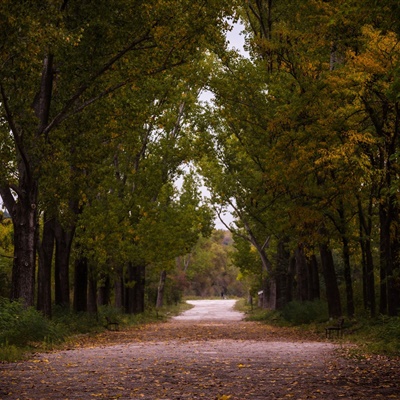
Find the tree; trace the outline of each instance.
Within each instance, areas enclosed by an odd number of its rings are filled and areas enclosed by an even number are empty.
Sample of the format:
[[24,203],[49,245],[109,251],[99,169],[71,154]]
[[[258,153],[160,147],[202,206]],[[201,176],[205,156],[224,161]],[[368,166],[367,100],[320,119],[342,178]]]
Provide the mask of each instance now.
[[139,84],[139,77],[155,74],[185,62],[208,43],[210,39],[217,41],[223,21],[225,4],[215,3],[205,9],[201,1],[197,3],[181,1],[171,2],[157,1],[145,3],[120,0],[98,2],[94,5],[68,1],[58,3],[48,1],[37,4],[23,4],[11,1],[3,1],[0,10],[4,23],[1,30],[2,52],[2,70],[0,80],[2,132],[2,153],[8,157],[4,162],[7,166],[0,179],[0,194],[13,219],[15,251],[13,273],[12,298],[23,298],[27,306],[34,304],[35,258],[36,251],[40,185],[50,149],[54,152],[54,137],[66,120],[71,120],[80,114],[85,115],[92,104],[106,99],[124,86]]
[[12,228],[12,222],[6,213],[0,211],[0,277],[0,297],[5,297],[9,296],[8,290],[10,286],[11,275],[12,265],[12,239],[13,235]]

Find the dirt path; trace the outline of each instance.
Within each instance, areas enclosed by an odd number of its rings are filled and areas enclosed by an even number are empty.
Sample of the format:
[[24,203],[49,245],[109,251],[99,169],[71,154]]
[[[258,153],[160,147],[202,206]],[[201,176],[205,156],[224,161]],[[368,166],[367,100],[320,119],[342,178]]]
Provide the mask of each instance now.
[[221,301],[217,320],[214,313],[195,307],[182,317],[163,323],[117,332],[108,332],[93,338],[86,338],[73,348],[47,354],[37,354],[30,361],[0,365],[0,399],[7,399],[161,399],[166,400],[193,399],[301,399],[400,399],[399,372],[397,366],[382,358],[355,361],[346,360],[339,355],[340,345],[315,338],[299,338],[289,330],[274,328],[257,323],[241,321],[241,315],[236,314],[226,302]]

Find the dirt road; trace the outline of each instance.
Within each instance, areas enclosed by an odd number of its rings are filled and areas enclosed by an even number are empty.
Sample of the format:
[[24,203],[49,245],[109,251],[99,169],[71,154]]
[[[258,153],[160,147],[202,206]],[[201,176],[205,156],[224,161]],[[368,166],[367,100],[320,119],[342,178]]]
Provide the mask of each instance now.
[[269,327],[258,323],[241,321],[242,315],[232,310],[233,302],[220,300],[216,302],[195,303],[193,309],[167,323],[155,324],[118,332],[108,332],[91,339],[82,340],[81,346],[63,351],[35,355],[30,361],[0,365],[0,399],[147,399],[152,400],[209,399],[230,400],[251,399],[386,399],[391,398],[400,399],[399,374],[397,366],[384,359],[346,360],[339,355],[340,346],[322,339],[297,337],[289,330]]
[[172,318],[176,321],[239,321],[245,318],[243,314],[233,309],[237,300],[230,300],[222,299],[220,300],[189,300],[188,303],[194,306],[193,308],[186,311],[179,316]]

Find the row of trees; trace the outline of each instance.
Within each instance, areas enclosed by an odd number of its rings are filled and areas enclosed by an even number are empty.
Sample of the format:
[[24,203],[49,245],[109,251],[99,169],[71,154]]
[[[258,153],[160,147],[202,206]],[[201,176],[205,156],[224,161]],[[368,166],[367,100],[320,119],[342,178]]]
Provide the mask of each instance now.
[[[161,297],[167,270],[181,271],[198,238],[211,233],[212,212],[202,204],[196,177],[189,173],[179,194],[173,183],[187,164],[198,166],[221,213],[228,205],[234,210],[235,224],[231,226],[236,246],[235,260],[244,277],[253,275],[264,288],[264,306],[281,308],[290,300],[311,300],[326,294],[330,316],[342,315],[342,298],[351,317],[359,303],[372,314],[397,315],[400,305],[399,166],[398,161],[400,65],[398,1],[325,0],[167,1],[112,0],[92,4],[70,0],[29,4],[7,0],[0,4],[1,25],[0,118],[0,194],[13,222],[13,247],[12,299],[21,298],[32,306],[37,292],[37,306],[46,314],[51,315],[51,277],[54,264],[55,303],[69,306],[72,285],[75,310],[90,310],[96,307],[96,294],[102,304],[108,302],[112,285],[117,305],[129,312],[143,311],[146,269],[159,272]],[[225,49],[226,19],[234,13],[244,23],[249,58]],[[199,105],[199,92],[206,86],[215,95],[212,105]],[[199,274],[197,291],[203,291]],[[36,256],[39,261],[36,283]]]
[[188,132],[187,118],[195,112],[197,98],[208,73],[203,53],[225,48],[224,32],[227,26],[226,18],[231,11],[228,1],[107,0],[92,2],[69,0],[31,2],[1,1],[0,54],[0,195],[13,223],[12,288],[11,299],[22,299],[27,306],[37,305],[46,315],[51,315],[53,280],[55,304],[69,306],[72,286],[74,307],[76,311],[95,310],[97,295],[101,304],[109,301],[110,287],[115,285],[116,305],[134,313],[144,310],[145,269],[150,265],[161,272],[167,270],[172,260],[191,249],[201,234],[208,235],[211,229],[212,213],[202,204],[196,177],[187,173],[181,190],[177,191],[174,182],[191,159],[193,150]]
[[[399,162],[400,16],[398,1],[289,0],[250,0],[243,2],[239,12],[245,28],[249,58],[231,56],[215,60],[215,69],[210,88],[215,94],[215,100],[199,128],[199,143],[204,149],[200,162],[203,174],[216,202],[234,210],[237,226],[232,226],[239,251],[236,255],[238,265],[261,278],[264,286],[265,305],[279,308],[291,300],[311,300],[319,297],[322,290],[327,296],[330,316],[342,315],[342,298],[349,316],[354,315],[355,307],[359,303],[373,315],[378,312],[396,316],[400,308]],[[323,281],[319,280],[318,268],[322,273]]]

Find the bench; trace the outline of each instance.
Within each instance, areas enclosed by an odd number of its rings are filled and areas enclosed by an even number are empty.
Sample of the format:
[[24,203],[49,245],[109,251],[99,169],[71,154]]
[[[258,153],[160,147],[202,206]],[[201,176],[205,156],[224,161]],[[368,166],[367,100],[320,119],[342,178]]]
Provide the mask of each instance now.
[[107,315],[105,318],[107,322],[106,327],[108,330],[117,331],[119,328],[119,323],[116,321],[111,320]]
[[339,318],[336,325],[330,326],[325,328],[326,332],[326,338],[331,338],[333,332],[336,332],[337,336],[338,337],[342,337],[343,334],[344,318]]

